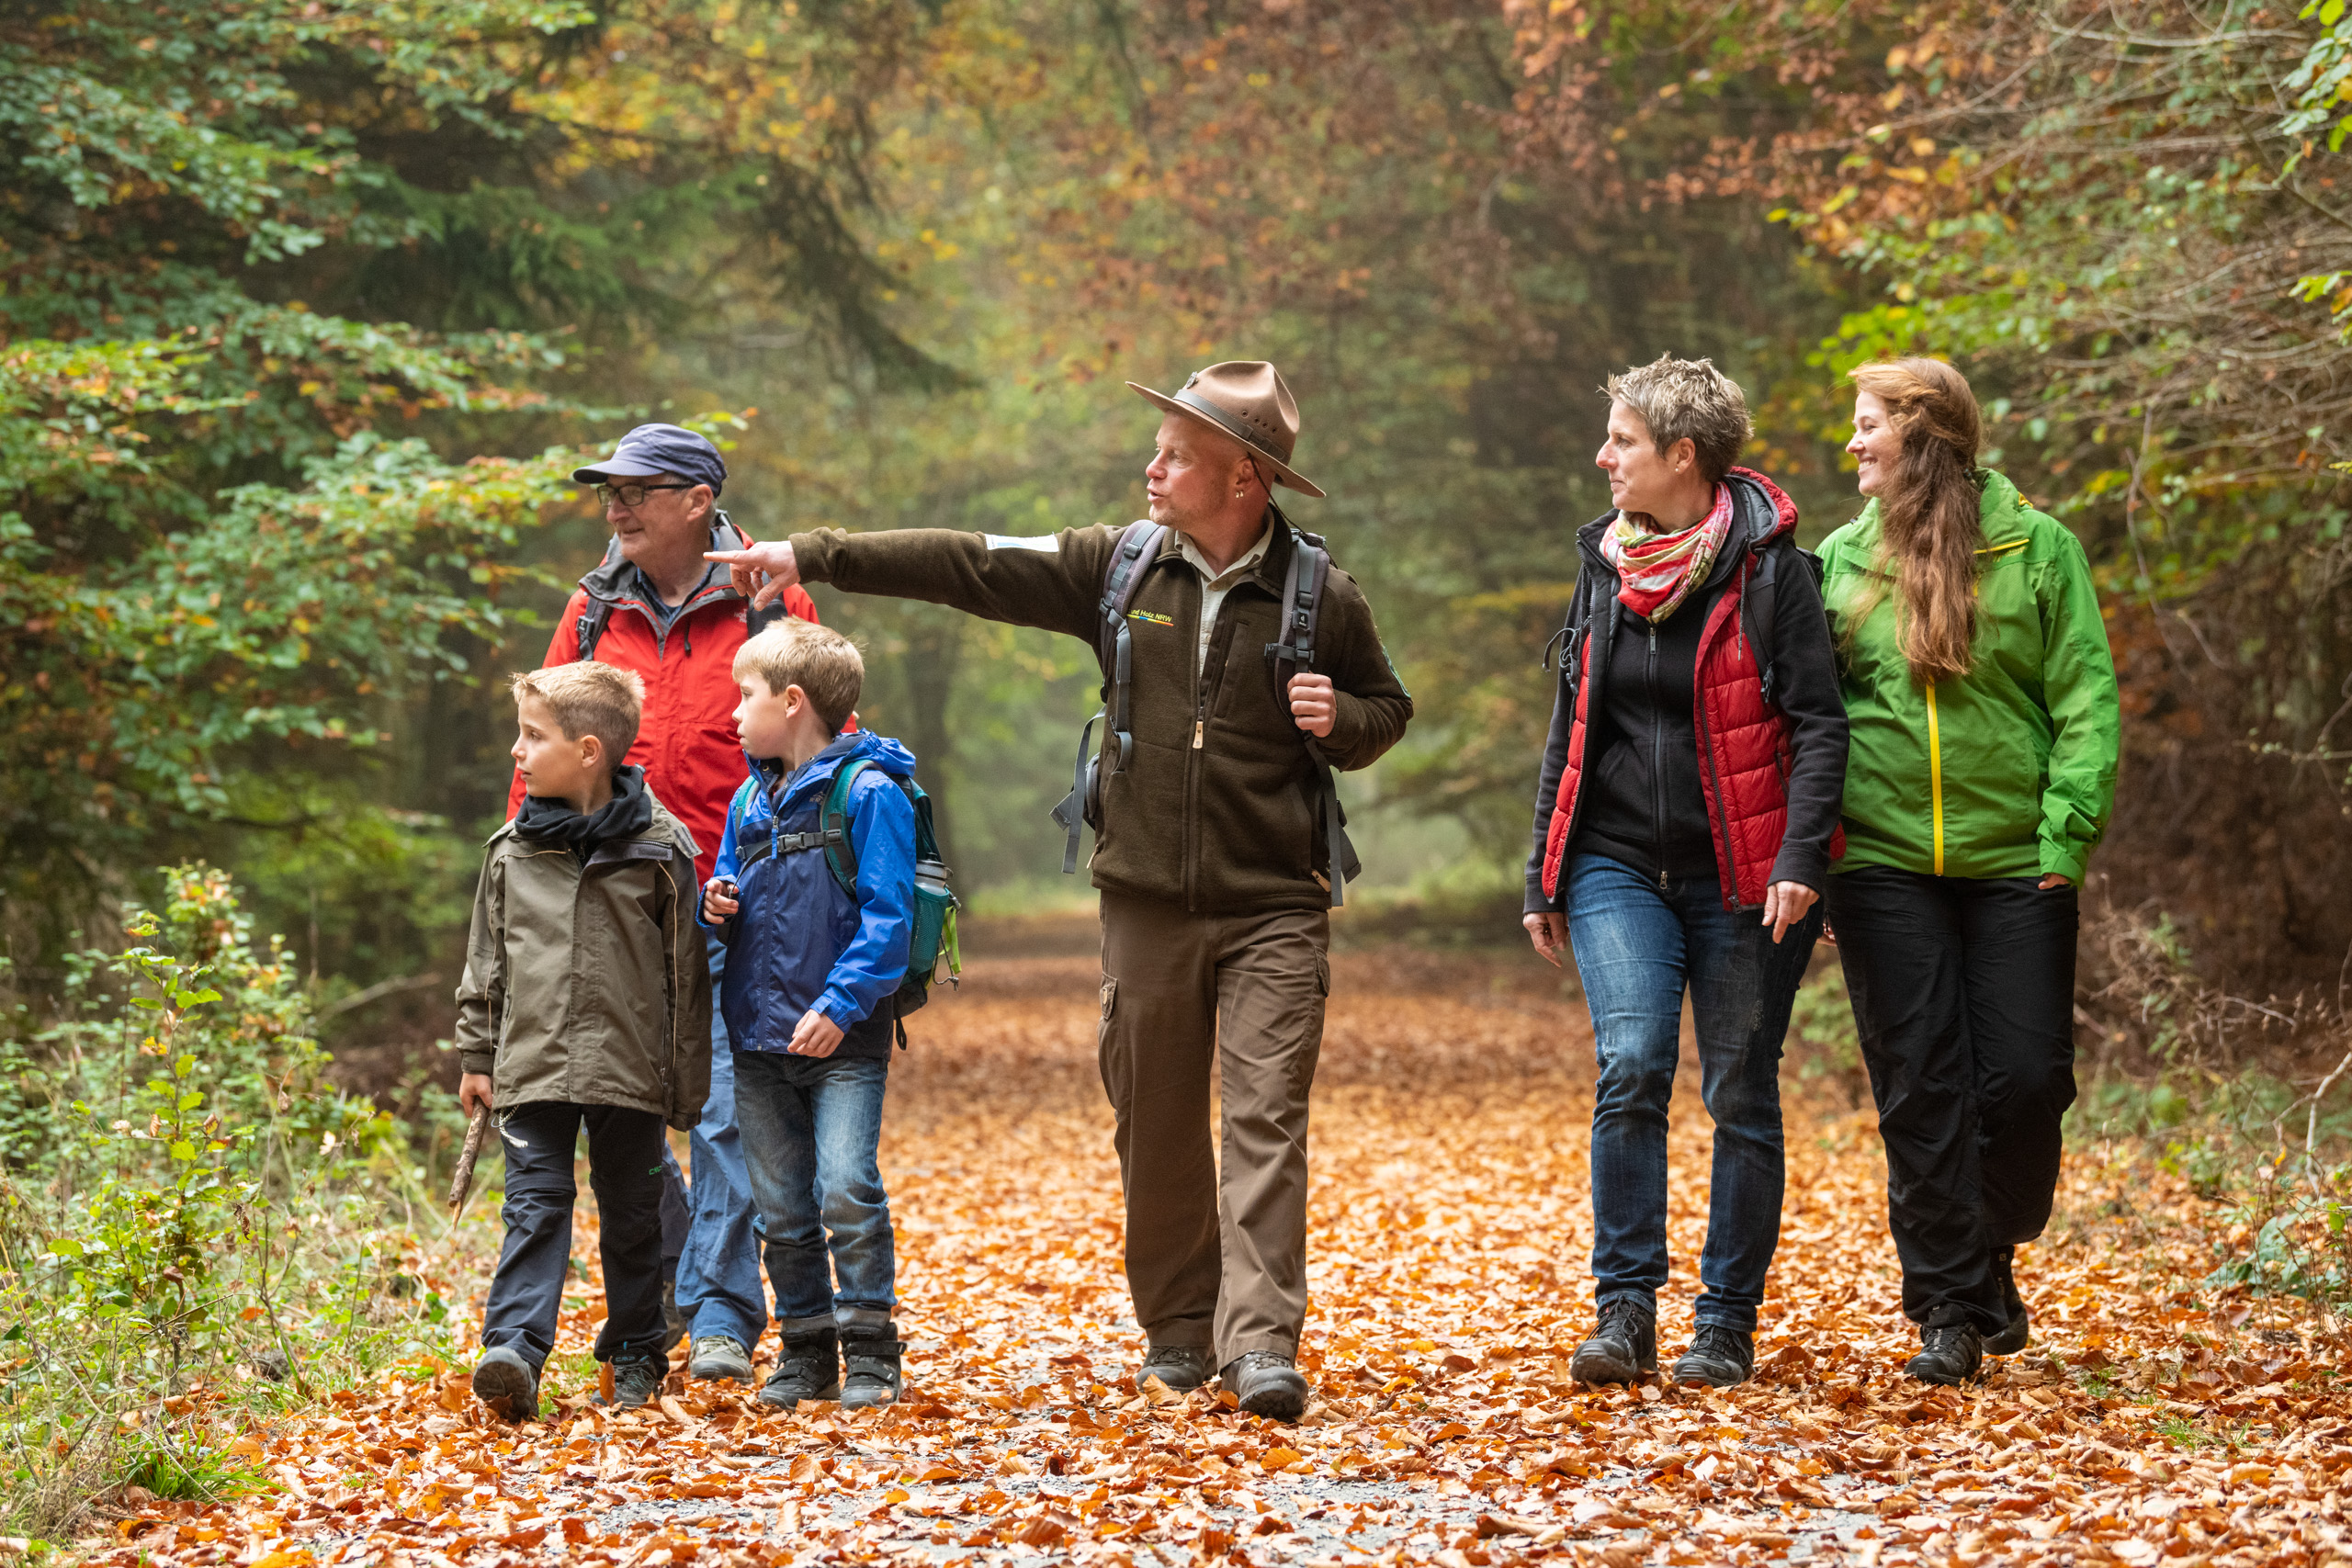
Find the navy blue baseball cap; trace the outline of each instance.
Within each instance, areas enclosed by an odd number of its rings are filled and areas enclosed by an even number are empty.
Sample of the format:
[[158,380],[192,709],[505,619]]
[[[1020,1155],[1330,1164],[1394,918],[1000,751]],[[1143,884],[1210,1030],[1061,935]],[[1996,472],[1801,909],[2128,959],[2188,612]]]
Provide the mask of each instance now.
[[717,497],[722,491],[727,473],[726,465],[715,446],[702,435],[671,423],[648,423],[630,430],[619,441],[611,457],[600,462],[573,470],[574,483],[595,484],[616,479],[640,479],[666,473],[692,484],[707,484]]

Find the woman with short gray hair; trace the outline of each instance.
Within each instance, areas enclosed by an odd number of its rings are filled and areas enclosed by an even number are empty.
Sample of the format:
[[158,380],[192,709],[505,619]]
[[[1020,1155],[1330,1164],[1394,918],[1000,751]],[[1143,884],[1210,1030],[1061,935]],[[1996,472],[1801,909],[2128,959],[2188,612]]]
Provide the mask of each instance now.
[[1576,1351],[1571,1375],[1592,1383],[1636,1382],[1657,1369],[1656,1296],[1668,1276],[1667,1128],[1686,990],[1694,1013],[1705,1103],[1715,1123],[1710,1213],[1692,1344],[1672,1369],[1674,1381],[1729,1387],[1752,1375],[1758,1311],[1777,1239],[1784,1177],[1777,1069],[1793,997],[1820,929],[1814,908],[1835,852],[1848,735],[1815,567],[1794,543],[1796,506],[1770,479],[1736,464],[1751,429],[1742,391],[1708,361],[1664,358],[1610,378],[1607,436],[1595,461],[1607,474],[1614,508],[1579,531],[1581,567],[1566,627],[1554,718],[1540,776],[1523,922],[1538,952],[1554,964],[1571,943],[1594,1026],[1599,1071],[1590,1156],[1598,1330]]

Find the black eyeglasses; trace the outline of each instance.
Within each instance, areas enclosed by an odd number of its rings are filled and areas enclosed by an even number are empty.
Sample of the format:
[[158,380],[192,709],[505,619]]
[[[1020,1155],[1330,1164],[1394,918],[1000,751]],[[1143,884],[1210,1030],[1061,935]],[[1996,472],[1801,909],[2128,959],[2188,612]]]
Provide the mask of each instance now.
[[683,491],[694,489],[693,485],[682,483],[657,484],[625,483],[620,485],[599,484],[594,487],[594,492],[600,505],[609,507],[616,501],[624,507],[632,510],[643,504],[650,493],[659,491]]

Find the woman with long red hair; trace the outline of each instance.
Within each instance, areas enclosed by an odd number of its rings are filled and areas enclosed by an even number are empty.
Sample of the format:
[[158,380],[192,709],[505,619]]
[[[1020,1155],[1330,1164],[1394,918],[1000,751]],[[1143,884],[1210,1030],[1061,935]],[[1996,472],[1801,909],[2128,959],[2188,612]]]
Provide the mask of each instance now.
[[1960,1383],[1977,1372],[1983,1355],[2018,1351],[2030,1339],[2030,1319],[2013,1271],[2016,1247],[2039,1237],[2051,1214],[2061,1152],[2061,1118],[2074,1099],[2072,1017],[2079,886],[2111,809],[2120,733],[2115,674],[2086,553],[2070,530],[2028,504],[2008,479],[1977,466],[1983,419],[1966,378],[1941,361],[1909,358],[1856,368],[1853,454],[1865,510],[1823,543],[1824,595],[1837,645],[1850,739],[1842,808],[1846,849],[1824,897],[1853,1004],[1887,1155],[1890,1223],[1904,1269],[1903,1305],[1924,1341],[1905,1370],[1930,1383]]

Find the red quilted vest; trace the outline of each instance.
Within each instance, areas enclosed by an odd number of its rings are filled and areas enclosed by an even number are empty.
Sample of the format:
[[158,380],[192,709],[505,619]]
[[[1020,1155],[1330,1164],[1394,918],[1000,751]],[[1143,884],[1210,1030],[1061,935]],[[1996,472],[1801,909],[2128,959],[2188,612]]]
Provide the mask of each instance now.
[[[1768,478],[1748,468],[1730,471],[1761,486],[1775,505],[1779,524],[1764,540],[1744,540],[1739,569],[1729,589],[1717,597],[1702,635],[1694,682],[1694,726],[1701,750],[1701,774],[1725,908],[1761,906],[1786,827],[1785,778],[1792,757],[1787,719],[1766,702],[1754,649],[1741,628],[1740,609],[1760,546],[1793,533],[1798,514],[1794,502]],[[1592,669],[1591,639],[1581,641],[1573,722],[1546,841],[1542,885],[1547,897],[1556,897],[1581,780]],[[1832,843],[1833,859],[1843,853],[1842,828]]]

